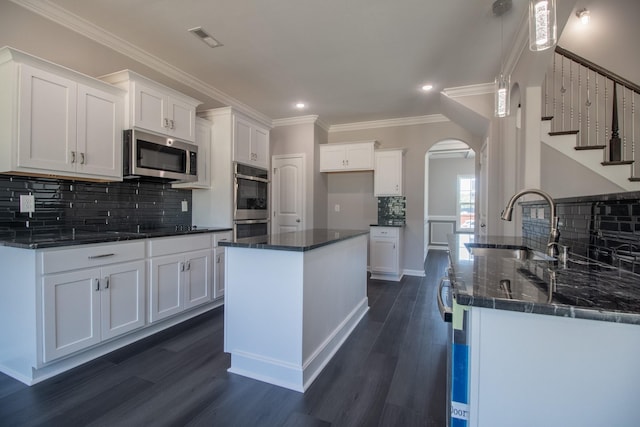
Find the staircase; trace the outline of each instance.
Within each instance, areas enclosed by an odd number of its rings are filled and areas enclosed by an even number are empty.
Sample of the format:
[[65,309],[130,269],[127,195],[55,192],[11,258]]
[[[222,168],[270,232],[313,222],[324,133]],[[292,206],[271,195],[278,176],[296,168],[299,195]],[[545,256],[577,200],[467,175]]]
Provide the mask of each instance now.
[[593,63],[558,46],[554,55],[554,59],[545,77],[543,90],[542,141],[557,150],[604,177],[627,191],[640,191],[640,137],[640,114],[636,111],[640,101],[640,87],[617,75]]

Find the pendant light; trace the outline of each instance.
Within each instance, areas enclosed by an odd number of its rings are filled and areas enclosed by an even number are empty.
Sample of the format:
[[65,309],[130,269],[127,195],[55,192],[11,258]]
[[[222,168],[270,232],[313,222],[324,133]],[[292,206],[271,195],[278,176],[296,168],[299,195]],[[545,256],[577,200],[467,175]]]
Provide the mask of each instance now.
[[504,73],[503,44],[503,19],[504,21],[503,15],[511,9],[512,4],[512,0],[496,0],[493,4],[493,15],[501,18],[501,30],[500,51],[501,61],[500,72],[495,79],[494,96],[494,117],[507,117],[510,113],[510,75]]
[[556,11],[555,0],[529,0],[529,46],[531,51],[540,51],[548,49],[556,44]]

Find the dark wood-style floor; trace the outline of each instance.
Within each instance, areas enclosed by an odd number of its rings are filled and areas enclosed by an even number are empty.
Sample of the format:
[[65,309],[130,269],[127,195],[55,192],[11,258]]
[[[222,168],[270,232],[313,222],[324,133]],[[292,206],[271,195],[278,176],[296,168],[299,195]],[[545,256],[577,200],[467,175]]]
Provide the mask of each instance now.
[[446,327],[439,316],[436,300],[437,279],[444,273],[447,261],[445,252],[430,251],[426,263],[427,278],[406,277],[399,283],[370,280],[368,286],[370,310],[322,373],[304,394],[228,373],[230,358],[223,350],[223,312],[221,307],[184,325],[180,325],[32,387],[28,387],[0,373],[0,426],[44,425],[49,426],[144,426],[440,426],[445,425],[446,349]]

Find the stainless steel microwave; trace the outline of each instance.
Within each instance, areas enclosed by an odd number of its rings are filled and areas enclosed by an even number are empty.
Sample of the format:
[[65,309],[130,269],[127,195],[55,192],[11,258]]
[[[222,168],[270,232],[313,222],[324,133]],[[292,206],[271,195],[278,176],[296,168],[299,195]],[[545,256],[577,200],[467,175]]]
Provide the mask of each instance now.
[[144,176],[156,177],[168,179],[173,181],[190,182],[197,180],[197,157],[198,147],[194,144],[165,136],[161,136],[134,129],[124,130],[123,145],[123,177],[129,179]]

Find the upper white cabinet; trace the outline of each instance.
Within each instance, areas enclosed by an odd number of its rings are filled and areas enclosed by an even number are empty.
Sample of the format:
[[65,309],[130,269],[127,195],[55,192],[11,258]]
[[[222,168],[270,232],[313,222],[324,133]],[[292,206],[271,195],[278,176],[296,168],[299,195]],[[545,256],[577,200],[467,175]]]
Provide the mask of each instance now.
[[397,150],[375,150],[375,157],[374,182],[374,196],[378,197],[383,196],[403,196],[403,170],[404,150],[399,149]]
[[127,90],[127,106],[125,118],[125,128],[138,128],[188,141],[195,142],[196,135],[195,126],[196,108],[201,102],[153,81],[130,70],[123,70],[100,78],[105,81]]
[[320,145],[320,172],[336,172],[355,171],[374,170],[374,152],[376,141],[366,141],[363,142],[326,144]]
[[196,118],[196,135],[195,142],[198,147],[197,169],[198,173],[198,180],[194,182],[179,183],[171,184],[175,188],[207,189],[211,187],[211,162],[210,155],[212,140],[212,127],[213,123],[207,120],[200,118]]
[[122,90],[100,81],[10,48],[0,48],[0,87],[4,95],[0,100],[0,171],[6,173],[12,172],[30,175],[53,175],[73,178],[97,180],[122,180],[122,137],[125,94]]
[[268,169],[269,165],[269,130],[235,113],[234,118],[234,161],[245,164]]

